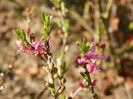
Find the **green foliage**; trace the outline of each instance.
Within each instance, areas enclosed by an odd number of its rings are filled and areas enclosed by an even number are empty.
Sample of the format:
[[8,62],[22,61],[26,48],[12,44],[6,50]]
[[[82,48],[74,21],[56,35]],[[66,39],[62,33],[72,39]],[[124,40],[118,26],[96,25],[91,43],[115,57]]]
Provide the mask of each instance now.
[[68,70],[68,69],[65,62],[63,62],[63,64],[61,66],[61,75],[63,76]]
[[18,35],[19,36],[22,42],[23,43],[27,43],[26,36],[26,35],[24,31],[24,30],[19,27],[16,29],[17,36]]
[[65,94],[63,92],[61,95],[61,99],[65,99]]
[[90,48],[90,44],[89,43],[85,43],[85,42],[84,38],[83,41],[80,43],[81,42],[77,42],[77,46],[79,47],[81,54],[82,55],[86,53],[89,49]]
[[80,72],[80,74],[87,82],[88,80],[88,75],[87,77],[86,73],[82,72]]
[[55,85],[54,84],[50,84],[49,82],[49,86],[50,90],[52,96],[55,96],[56,92],[55,89]]
[[64,36],[67,37],[68,35],[69,22],[69,20],[65,19],[62,27],[64,32]]
[[44,27],[45,33],[43,33],[43,37],[48,38],[51,32],[51,22],[52,16],[47,15],[43,13],[42,18],[43,23]]
[[85,2],[84,7],[83,17],[87,16],[89,12],[90,8],[89,4],[87,2],[86,4]]
[[35,8],[33,6],[30,10],[29,14],[31,15],[32,14],[35,12]]
[[96,93],[94,93],[93,96],[94,99],[99,99]]
[[61,8],[61,11],[63,16],[67,15],[66,14],[66,8],[64,2],[61,2],[61,6],[60,4]]
[[65,16],[66,12],[65,2],[64,4],[63,0],[50,0],[51,2],[52,3],[53,3],[56,8],[60,9],[63,16]]
[[133,22],[130,22],[128,26],[129,30],[133,30]]
[[98,23],[97,32],[98,37],[98,41],[101,42],[101,37],[102,39],[101,35],[102,37],[102,30],[101,25],[102,24]]
[[61,53],[60,57],[59,58],[61,62],[60,71],[61,76],[63,76],[68,70],[67,66],[66,65],[64,54],[65,53]]
[[80,74],[84,79],[86,81],[85,86],[91,85],[91,83],[88,75],[90,75],[86,72],[80,72]]

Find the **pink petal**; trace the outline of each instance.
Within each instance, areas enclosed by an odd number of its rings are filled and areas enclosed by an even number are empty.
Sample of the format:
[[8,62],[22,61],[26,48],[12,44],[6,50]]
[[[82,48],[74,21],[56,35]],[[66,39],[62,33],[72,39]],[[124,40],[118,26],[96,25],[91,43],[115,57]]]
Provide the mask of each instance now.
[[96,79],[92,81],[92,86],[96,86],[97,80]]
[[96,51],[96,47],[97,46],[93,45],[89,52],[90,53],[94,53]]
[[79,64],[84,65],[88,63],[88,59],[85,58],[87,57],[83,57],[77,56],[77,58],[76,59]]
[[30,31],[30,27],[31,26],[27,25],[26,30],[26,31],[29,35]]
[[81,80],[78,84],[79,87],[83,88],[84,86],[84,84]]
[[21,51],[26,53],[34,55],[38,55],[39,53],[36,51],[29,48],[23,46],[22,48],[21,46]]
[[90,64],[88,67],[88,72],[90,73],[94,72],[95,68],[94,70],[95,67],[94,64]]
[[41,42],[35,43],[37,42],[35,42],[31,43],[31,44],[34,49],[35,50],[39,52],[39,53],[43,53],[45,49],[45,48]]
[[106,57],[99,55],[98,54],[97,59],[103,60],[101,61],[106,61],[108,59]]
[[101,71],[96,65],[95,61],[94,63],[91,63],[88,67],[88,72],[90,73],[97,72]]
[[51,48],[53,42],[50,36],[48,39],[48,43]]

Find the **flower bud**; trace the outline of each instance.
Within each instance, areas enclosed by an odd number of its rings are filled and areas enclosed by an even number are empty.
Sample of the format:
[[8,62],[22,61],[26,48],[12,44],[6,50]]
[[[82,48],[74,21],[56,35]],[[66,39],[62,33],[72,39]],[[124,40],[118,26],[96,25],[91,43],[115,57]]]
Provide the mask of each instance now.
[[25,11],[27,15],[29,15],[30,9],[30,7],[28,6],[26,6]]
[[26,28],[26,31],[29,35],[30,33],[30,28],[29,24]]
[[50,78],[48,80],[50,84],[53,84],[53,80],[54,79]]
[[92,81],[92,86],[95,86],[97,81],[96,79]]
[[66,83],[66,79],[64,77],[62,80],[62,83]]
[[106,48],[106,44],[104,43],[100,45],[100,48],[105,49]]
[[58,74],[56,74],[55,73],[54,78],[57,78],[58,76]]
[[69,96],[67,99],[71,99],[73,98]]
[[0,86],[0,93],[4,88],[4,86]]
[[65,90],[65,86],[63,84],[58,92],[58,94],[60,94]]
[[49,85],[49,83],[47,81],[46,84],[47,88]]
[[51,73],[56,74],[58,70],[56,67],[53,67],[51,71]]
[[84,83],[80,81],[78,84],[79,87],[83,88],[84,87]]
[[31,43],[35,42],[35,34],[33,33],[31,34],[30,35],[30,41]]

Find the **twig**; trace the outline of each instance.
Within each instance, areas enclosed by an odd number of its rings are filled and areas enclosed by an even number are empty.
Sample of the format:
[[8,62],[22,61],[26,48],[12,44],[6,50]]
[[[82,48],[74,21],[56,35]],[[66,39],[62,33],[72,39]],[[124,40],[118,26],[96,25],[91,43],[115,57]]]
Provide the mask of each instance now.
[[91,92],[93,96],[93,99],[99,99],[97,95],[94,90],[94,88],[92,84],[92,83],[89,72],[88,73],[87,67],[86,65],[85,70],[85,72],[88,78],[88,83],[91,89]]

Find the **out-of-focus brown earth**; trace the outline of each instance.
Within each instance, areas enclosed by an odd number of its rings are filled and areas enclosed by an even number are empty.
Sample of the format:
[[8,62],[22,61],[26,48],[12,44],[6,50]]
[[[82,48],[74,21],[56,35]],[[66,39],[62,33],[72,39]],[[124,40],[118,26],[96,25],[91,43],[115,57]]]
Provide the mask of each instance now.
[[[47,75],[43,67],[46,64],[34,56],[23,53],[18,54],[16,42],[18,38],[15,32],[15,28],[18,26],[25,28],[25,24],[24,17],[25,15],[23,7],[20,5],[26,5],[23,0],[18,0],[19,3],[12,2],[12,0],[0,0],[0,70],[1,74],[0,75],[2,79],[0,79],[0,99],[36,99],[36,96],[44,89],[45,83],[45,76]],[[120,65],[121,64],[120,70],[113,68],[108,68],[106,63],[106,69],[101,72],[95,74],[97,81],[96,91],[99,95],[101,99],[133,99],[133,51],[129,51],[131,52],[125,54],[121,59]],[[81,79],[79,72],[81,68],[77,68],[75,62],[75,58],[78,53],[78,49],[76,46],[76,41],[80,40],[82,36],[86,35],[86,31],[81,28],[78,23],[74,26],[70,26],[71,30],[69,41],[68,40],[69,45],[69,49],[66,55],[67,65],[69,69],[66,75],[67,80],[66,87],[67,85],[66,92],[68,95],[78,87],[78,83]],[[133,21],[133,7],[132,0],[119,0],[117,5],[118,9],[117,14],[119,21],[118,32],[117,30],[115,36],[120,45],[121,45],[125,42],[133,38],[133,31],[128,30],[128,24]],[[34,33],[38,33],[41,26],[41,7],[46,6],[41,3],[45,3],[49,0],[43,1],[40,0],[28,2],[30,6],[34,5],[37,10],[36,11],[32,18],[31,31]],[[52,51],[57,57],[60,51],[61,39],[60,35],[57,32],[57,30],[53,30],[52,39],[53,40]],[[74,99],[88,99],[89,95],[89,90],[85,90],[80,92]],[[41,99],[52,99],[47,90],[43,95]],[[112,23],[117,25],[117,20],[113,19]],[[70,3],[76,4],[76,1],[69,0]],[[2,76],[6,76],[3,79]],[[128,47],[128,44],[125,46]],[[55,20],[56,22],[56,17]]]

